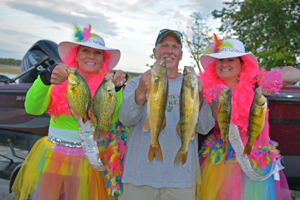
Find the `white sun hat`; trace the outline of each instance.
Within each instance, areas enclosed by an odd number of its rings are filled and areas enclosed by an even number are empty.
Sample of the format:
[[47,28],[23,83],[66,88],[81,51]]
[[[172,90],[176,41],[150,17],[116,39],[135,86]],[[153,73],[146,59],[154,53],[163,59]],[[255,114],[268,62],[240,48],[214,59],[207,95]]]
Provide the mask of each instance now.
[[210,45],[208,49],[206,50],[205,54],[200,57],[200,62],[202,66],[204,69],[217,59],[221,59],[230,58],[236,57],[247,56],[254,65],[258,68],[258,63],[256,57],[251,53],[247,53],[246,54],[244,45],[241,41],[234,39],[227,39],[223,41],[218,41],[215,35],[216,40],[216,44],[214,45]]
[[96,34],[90,33],[91,27],[89,24],[89,28],[84,28],[84,31],[80,31],[78,27],[79,26],[74,25],[77,30],[75,34],[75,38],[77,38],[77,41],[65,41],[61,42],[58,46],[58,52],[63,62],[67,59],[68,54],[71,49],[79,45],[90,47],[96,49],[103,50],[109,53],[110,57],[107,61],[107,70],[109,71],[113,69],[116,66],[120,59],[120,50],[112,48],[106,47],[105,44],[104,39],[100,36]]

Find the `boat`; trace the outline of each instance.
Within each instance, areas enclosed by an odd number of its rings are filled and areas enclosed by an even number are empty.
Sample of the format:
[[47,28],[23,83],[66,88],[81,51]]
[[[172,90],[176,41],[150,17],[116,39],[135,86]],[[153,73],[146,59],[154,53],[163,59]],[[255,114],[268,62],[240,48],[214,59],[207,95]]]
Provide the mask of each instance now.
[[[41,71],[60,61],[60,59],[57,48],[58,46],[55,42],[48,40],[39,40],[29,49],[23,58],[21,64],[20,73],[13,78],[10,78],[4,75],[0,75],[0,145],[8,146],[14,156],[23,159],[16,154],[14,148],[30,151],[35,142],[42,137],[47,136],[50,118],[50,116],[45,113],[38,116],[27,114],[25,110],[24,103],[26,98],[26,94]],[[16,162],[12,159],[0,154],[1,157],[7,158],[7,161],[0,161],[0,178],[10,180],[10,189],[15,177],[23,162]]]

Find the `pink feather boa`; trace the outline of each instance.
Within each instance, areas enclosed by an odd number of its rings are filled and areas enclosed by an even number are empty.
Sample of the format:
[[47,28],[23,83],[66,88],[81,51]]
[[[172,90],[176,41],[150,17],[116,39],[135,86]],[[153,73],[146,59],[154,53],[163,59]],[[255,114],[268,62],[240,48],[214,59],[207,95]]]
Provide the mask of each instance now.
[[[255,85],[255,81],[258,75],[259,75],[264,71],[259,69],[245,56],[241,56],[244,63],[242,67],[242,71],[240,73],[240,80],[233,95],[232,102],[232,108],[231,119],[240,129],[240,131],[247,131],[249,120],[249,113],[251,105],[253,100],[254,92],[253,88]],[[229,87],[229,86],[217,76],[215,65],[217,61],[215,61],[206,68],[204,73],[200,75],[200,79],[204,85],[204,95],[209,104],[212,100],[212,97],[208,94],[211,94],[211,90],[217,86],[221,84],[225,85]]]
[[[68,106],[68,102],[66,96],[65,98],[65,94],[67,90],[67,85],[68,81],[66,80],[60,85],[52,85],[51,90],[50,97],[51,99],[46,112],[55,118],[62,114],[68,116],[71,114]],[[98,72],[89,77],[87,81],[92,97],[93,97],[98,87],[103,80],[104,77],[107,73],[107,60],[109,60],[110,56],[106,51],[103,51],[104,55],[104,62],[101,68],[101,72],[98,73]],[[69,67],[73,67],[77,65],[76,61],[76,57],[79,46],[77,46],[70,50],[68,57],[69,59],[65,62]]]

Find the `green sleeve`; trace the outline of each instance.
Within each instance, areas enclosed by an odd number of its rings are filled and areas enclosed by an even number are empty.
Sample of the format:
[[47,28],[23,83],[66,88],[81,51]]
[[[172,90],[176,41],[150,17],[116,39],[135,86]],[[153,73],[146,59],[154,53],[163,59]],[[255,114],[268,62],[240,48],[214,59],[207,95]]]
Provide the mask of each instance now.
[[26,95],[25,105],[25,109],[28,114],[36,115],[40,115],[44,113],[48,107],[48,105],[50,101],[50,96],[51,86],[48,86],[43,83],[40,78],[40,76],[38,76],[38,77],[34,82],[30,89],[28,91]]
[[117,101],[118,101],[116,105],[116,107],[111,123],[112,124],[118,121],[119,119],[118,115],[120,106],[121,106],[123,98],[123,89],[119,90],[117,93],[116,91]]

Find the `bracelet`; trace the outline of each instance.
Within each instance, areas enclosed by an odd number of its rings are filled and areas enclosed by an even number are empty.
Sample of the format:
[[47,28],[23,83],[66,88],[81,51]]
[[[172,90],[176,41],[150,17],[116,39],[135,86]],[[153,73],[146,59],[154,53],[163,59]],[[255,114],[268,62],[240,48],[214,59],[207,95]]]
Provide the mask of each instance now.
[[51,85],[51,76],[53,69],[58,65],[56,64],[53,65],[47,68],[40,73],[40,75],[42,82],[46,85]]

